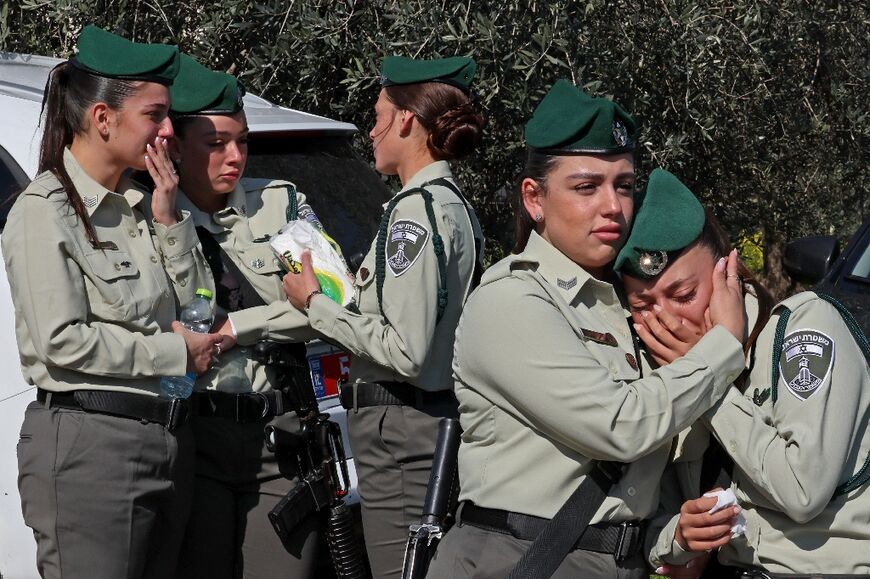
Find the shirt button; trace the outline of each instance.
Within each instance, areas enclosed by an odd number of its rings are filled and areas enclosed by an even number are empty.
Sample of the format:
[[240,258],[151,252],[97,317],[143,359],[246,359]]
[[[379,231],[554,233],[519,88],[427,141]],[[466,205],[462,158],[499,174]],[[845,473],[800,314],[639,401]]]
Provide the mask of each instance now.
[[134,238],[138,236],[137,231],[133,230],[130,230],[128,233],[131,238]]
[[630,497],[634,497],[636,495],[636,491],[635,487],[631,486],[629,486],[626,491],[627,493]]
[[167,244],[170,246],[174,246],[176,242],[176,239],[173,237],[171,237],[167,239]]
[[735,441],[731,441],[728,446],[729,450],[734,455],[737,451],[737,445]]
[[156,263],[159,261],[157,256],[152,255],[150,258],[150,260],[153,262],[151,263]]
[[116,271],[120,271],[121,269],[121,268],[120,264],[116,263],[115,265],[114,263],[114,269],[115,267]]
[[180,281],[179,284],[181,287],[185,287],[187,284],[187,280],[185,279]]

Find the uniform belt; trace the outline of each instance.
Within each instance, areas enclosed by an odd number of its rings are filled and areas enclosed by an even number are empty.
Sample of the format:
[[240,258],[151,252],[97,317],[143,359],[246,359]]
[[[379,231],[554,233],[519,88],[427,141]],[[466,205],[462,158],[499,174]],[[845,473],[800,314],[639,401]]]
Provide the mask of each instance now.
[[282,392],[277,390],[262,392],[228,393],[218,391],[194,392],[191,397],[193,415],[200,417],[218,417],[232,419],[240,423],[248,423],[281,415],[290,410],[285,408]]
[[870,576],[865,574],[860,575],[852,574],[825,574],[821,573],[799,574],[775,573],[754,569],[736,569],[733,576],[737,579],[841,579],[866,578]]
[[358,382],[354,384],[343,385],[340,390],[339,398],[343,408],[349,409],[377,406],[388,406],[393,405],[419,407],[432,404],[455,403],[456,399],[452,390],[446,390],[434,392],[426,391],[404,382],[385,382]]
[[[479,507],[470,502],[463,502],[458,519],[462,524],[466,523],[485,530],[506,534],[525,541],[533,541],[550,521],[549,519],[507,511]],[[643,526],[641,521],[631,521],[617,524],[600,523],[588,526],[572,548],[602,553],[613,554],[616,561],[623,561],[638,551],[642,545]]]
[[37,400],[49,408],[56,407],[109,415],[152,422],[166,426],[168,430],[173,430],[186,422],[190,413],[190,406],[188,400],[173,398],[160,398],[146,395],[123,392],[95,390],[78,390],[66,392],[51,392],[38,387]]

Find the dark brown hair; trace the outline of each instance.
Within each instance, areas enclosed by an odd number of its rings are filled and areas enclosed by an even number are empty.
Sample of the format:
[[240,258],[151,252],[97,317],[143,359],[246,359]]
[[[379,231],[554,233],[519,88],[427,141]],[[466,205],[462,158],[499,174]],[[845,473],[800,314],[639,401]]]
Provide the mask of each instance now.
[[387,97],[397,108],[412,112],[420,123],[429,133],[427,145],[433,156],[438,160],[461,159],[468,156],[480,142],[486,118],[476,108],[467,95],[458,88],[441,82],[425,82],[407,85],[393,85],[384,87]]
[[[758,302],[758,317],[744,347],[744,351],[748,352],[761,332],[768,320],[775,301],[772,295],[755,277],[745,266],[742,262],[738,260],[737,273],[743,281],[745,294],[746,285],[751,287]],[[732,251],[733,247],[727,235],[715,216],[710,210],[705,208],[705,222],[701,234],[694,243],[705,248],[712,254],[714,261],[726,256]]]
[[56,66],[50,73],[43,102],[44,130],[41,142],[38,166],[38,172],[50,171],[57,177],[67,194],[69,204],[83,224],[88,239],[94,246],[98,245],[97,237],[82,200],[65,168],[63,160],[64,149],[72,144],[74,136],[83,134],[88,128],[86,113],[90,106],[98,102],[106,103],[111,109],[120,109],[126,99],[136,93],[143,81],[120,80],[88,73],[67,61]]

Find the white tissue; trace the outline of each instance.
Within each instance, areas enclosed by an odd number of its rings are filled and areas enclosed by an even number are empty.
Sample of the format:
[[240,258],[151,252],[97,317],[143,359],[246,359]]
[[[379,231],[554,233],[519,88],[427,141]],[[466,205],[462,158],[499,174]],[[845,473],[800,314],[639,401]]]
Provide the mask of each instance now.
[[[729,489],[709,492],[702,496],[709,498],[716,498],[717,502],[708,512],[712,514],[726,507],[737,505],[737,500],[733,490]],[[737,515],[735,524],[731,528],[731,537],[733,538],[745,534],[747,521],[742,511]]]

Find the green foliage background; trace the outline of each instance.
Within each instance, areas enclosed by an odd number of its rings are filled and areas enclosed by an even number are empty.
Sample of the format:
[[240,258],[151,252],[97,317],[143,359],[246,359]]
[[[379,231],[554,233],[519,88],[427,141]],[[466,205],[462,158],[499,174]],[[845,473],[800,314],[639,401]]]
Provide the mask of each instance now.
[[594,94],[612,96],[639,119],[642,126],[641,176],[657,165],[675,171],[716,213],[735,239],[760,238],[762,252],[754,255],[765,281],[781,294],[790,283],[778,267],[785,241],[803,234],[832,233],[845,238],[870,211],[868,160],[868,5],[862,2],[733,0],[582,0],[465,0],[298,0],[294,1],[196,0],[17,0],[0,7],[0,47],[5,50],[68,56],[82,25],[93,23],[140,41],[173,42],[211,66],[238,74],[252,91],[281,104],[353,122],[363,130],[357,142],[362,156],[369,156],[365,135],[371,123],[381,56],[394,53],[418,57],[473,54],[479,63],[478,93],[490,120],[483,148],[459,170],[463,183],[479,212],[490,241],[489,259],[499,258],[509,248],[512,233],[510,188],[523,160],[522,125],[554,80],[565,76]]

